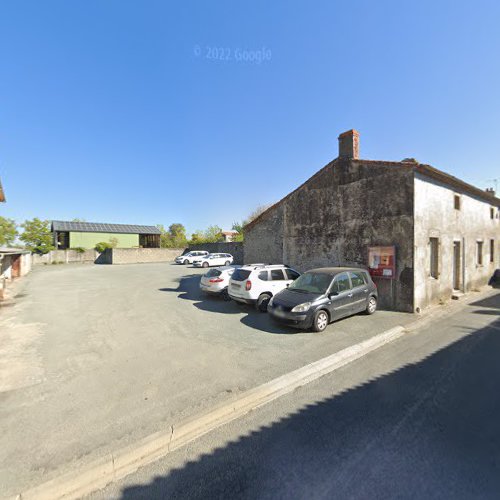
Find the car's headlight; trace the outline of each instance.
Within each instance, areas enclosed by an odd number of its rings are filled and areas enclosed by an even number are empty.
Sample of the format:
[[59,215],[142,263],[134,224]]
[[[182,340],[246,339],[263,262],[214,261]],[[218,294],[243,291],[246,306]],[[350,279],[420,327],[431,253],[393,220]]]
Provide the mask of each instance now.
[[311,302],[305,302],[307,303],[303,303],[296,306],[290,311],[292,312],[305,312],[309,310],[311,306]]

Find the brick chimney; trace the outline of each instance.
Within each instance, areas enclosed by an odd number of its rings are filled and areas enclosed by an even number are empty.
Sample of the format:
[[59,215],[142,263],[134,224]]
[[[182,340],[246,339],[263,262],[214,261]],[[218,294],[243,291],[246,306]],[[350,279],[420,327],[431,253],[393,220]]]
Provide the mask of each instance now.
[[356,130],[352,129],[339,135],[338,139],[339,141],[339,158],[359,159],[359,134]]
[[485,190],[487,193],[493,195],[494,197],[496,193],[494,188],[486,188]]

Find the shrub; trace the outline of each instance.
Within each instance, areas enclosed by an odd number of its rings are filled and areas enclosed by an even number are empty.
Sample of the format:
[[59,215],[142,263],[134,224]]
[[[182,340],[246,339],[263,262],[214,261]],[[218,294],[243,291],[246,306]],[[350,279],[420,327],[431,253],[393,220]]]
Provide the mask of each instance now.
[[72,248],[72,250],[76,251],[78,253],[83,253],[87,250],[85,248],[81,247],[75,247],[77,248]]
[[107,242],[100,242],[95,245],[95,249],[100,253],[104,252],[106,249],[111,248],[112,248],[111,244]]

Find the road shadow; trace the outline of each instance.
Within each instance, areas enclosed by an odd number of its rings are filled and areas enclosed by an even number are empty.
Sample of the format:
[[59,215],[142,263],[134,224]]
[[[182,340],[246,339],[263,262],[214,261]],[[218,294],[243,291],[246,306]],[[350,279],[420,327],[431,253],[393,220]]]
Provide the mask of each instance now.
[[159,291],[177,293],[180,299],[192,301],[194,307],[201,310],[219,314],[246,314],[239,320],[245,325],[260,331],[276,334],[291,334],[300,332],[292,328],[281,326],[272,321],[268,314],[259,312],[251,305],[241,304],[231,300],[227,301],[220,296],[206,294],[200,290],[199,286],[201,274],[191,274],[179,277],[179,284],[177,288],[160,288]]
[[500,290],[499,292],[489,297],[470,303],[470,306],[473,306],[487,308],[494,310],[490,312],[486,311],[475,311],[482,314],[500,314],[500,313],[494,311],[500,311]]
[[273,334],[283,334],[287,335],[305,332],[303,331],[280,324],[273,320],[268,313],[263,313],[256,310],[253,306],[247,305],[242,305],[240,306],[244,311],[246,308],[247,315],[240,319],[240,322],[251,328]]
[[475,331],[421,360],[333,396],[308,405],[190,462],[149,483],[125,487],[120,495],[123,500],[242,498],[247,499],[331,499],[442,498],[465,499],[476,498],[497,499],[500,491],[500,361],[500,319],[490,326]]
[[201,278],[201,274],[191,274],[182,276],[178,280],[179,285],[175,288],[171,288],[167,287],[158,289],[162,292],[168,292],[180,294],[177,297],[184,300],[192,300],[190,301],[200,300],[202,296],[202,292],[199,288],[199,283]]

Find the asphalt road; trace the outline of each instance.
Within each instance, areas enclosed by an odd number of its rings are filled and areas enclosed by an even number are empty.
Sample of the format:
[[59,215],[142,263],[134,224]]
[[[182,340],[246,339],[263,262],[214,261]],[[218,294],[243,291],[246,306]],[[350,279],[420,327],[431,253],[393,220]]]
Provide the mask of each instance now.
[[73,469],[76,463],[87,463],[228,400],[247,390],[394,326],[414,320],[413,315],[381,311],[370,317],[361,315],[332,324],[324,333],[299,332],[274,325],[266,314],[258,313],[252,308],[203,296],[199,290],[199,279],[204,270],[167,264],[141,264],[120,266],[68,265],[38,267],[20,283],[16,306],[0,308],[0,487],[0,496],[11,495]]
[[333,498],[339,499],[434,498],[500,498],[500,293],[492,297],[472,304],[453,316],[436,321],[419,331],[413,332],[395,342],[220,429],[182,449],[91,496],[92,500],[113,498],[130,499],[284,498],[288,499]]

